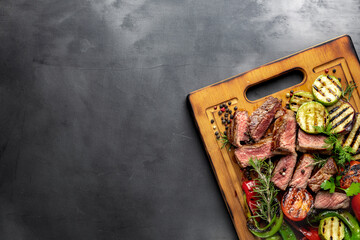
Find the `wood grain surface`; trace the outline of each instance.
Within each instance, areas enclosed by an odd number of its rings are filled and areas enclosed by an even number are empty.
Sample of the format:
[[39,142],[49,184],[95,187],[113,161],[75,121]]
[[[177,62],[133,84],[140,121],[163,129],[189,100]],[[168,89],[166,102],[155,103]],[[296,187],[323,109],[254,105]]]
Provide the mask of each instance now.
[[[237,106],[239,110],[247,110],[250,114],[264,102],[265,97],[251,102],[246,96],[246,92],[250,87],[266,81],[270,81],[276,77],[294,70],[298,70],[303,72],[304,78],[302,82],[289,88],[282,90],[271,95],[283,100],[283,105],[287,102],[286,95],[290,90],[305,90],[310,91],[313,82],[318,75],[325,74],[326,69],[330,70],[329,74],[340,77],[343,88],[350,82],[355,81],[359,86],[360,76],[360,64],[352,42],[350,37],[346,35],[339,37],[270,63],[212,85],[193,92],[188,95],[188,99],[190,103],[195,121],[199,131],[224,200],[240,240],[257,239],[247,230],[244,208],[245,204],[242,195],[241,185],[242,181],[242,170],[234,160],[233,151],[221,147],[221,142],[216,140],[215,131],[224,132],[226,127],[221,123],[221,116],[217,114],[219,110],[218,104],[231,102],[230,110]],[[358,112],[360,102],[358,88],[354,93],[350,102]],[[335,74],[331,71],[336,68]],[[213,118],[215,123],[210,123]],[[217,109],[213,109],[216,105]]]

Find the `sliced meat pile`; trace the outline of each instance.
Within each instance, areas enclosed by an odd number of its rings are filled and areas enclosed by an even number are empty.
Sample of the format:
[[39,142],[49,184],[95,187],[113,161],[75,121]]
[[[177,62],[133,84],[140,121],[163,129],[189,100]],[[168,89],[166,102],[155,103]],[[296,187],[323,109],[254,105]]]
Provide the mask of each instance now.
[[254,111],[250,117],[250,124],[249,129],[251,138],[256,142],[258,142],[263,136],[273,120],[276,113],[281,107],[281,100],[278,99],[270,96],[266,100],[259,108]]
[[324,142],[327,137],[322,135],[307,134],[299,128],[298,132],[297,141],[297,151],[310,153],[314,153],[331,154],[331,151],[328,150],[325,142]]
[[273,174],[272,181],[279,189],[284,190],[287,188],[289,182],[290,182],[296,163],[297,159],[297,155],[296,154],[292,154],[283,157],[280,159],[275,168]]
[[270,158],[272,155],[271,147],[272,143],[272,136],[267,137],[262,139],[257,143],[249,145],[243,145],[239,147],[235,150],[235,157],[240,166],[244,168],[248,166],[250,166],[249,163],[250,158],[255,159],[255,158],[259,159]]
[[329,158],[328,160],[321,169],[314,174],[308,181],[308,185],[310,189],[314,192],[318,192],[321,188],[321,184],[326,180],[329,180],[333,175],[337,173],[338,169],[336,164],[333,158]]
[[304,154],[301,158],[295,171],[292,179],[289,185],[294,187],[301,188],[306,188],[307,186],[308,180],[314,167],[313,162],[314,164],[313,156],[310,154]]
[[229,140],[233,145],[238,147],[241,146],[241,142],[245,141],[249,141],[249,135],[248,135],[250,119],[247,111],[236,111],[234,115],[233,121],[232,121],[228,132],[228,138]]
[[323,191],[319,191],[321,192],[318,192],[315,198],[315,200],[314,207],[318,209],[339,209],[348,208],[350,205],[350,199],[345,193],[341,193],[337,192],[331,193]]
[[286,113],[281,116],[277,119],[276,120],[274,124],[273,135],[273,143],[272,147],[274,154],[286,154],[295,153],[296,127],[296,123],[295,116],[293,111],[287,110]]

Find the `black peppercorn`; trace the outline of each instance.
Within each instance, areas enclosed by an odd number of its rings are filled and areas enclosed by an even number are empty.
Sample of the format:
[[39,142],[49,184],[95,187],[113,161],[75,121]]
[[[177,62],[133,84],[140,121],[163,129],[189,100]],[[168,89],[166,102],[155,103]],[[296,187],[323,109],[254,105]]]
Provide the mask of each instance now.
[[235,111],[238,109],[236,105],[234,108]]
[[216,130],[215,135],[218,135],[220,133],[217,131]]
[[230,119],[233,119],[235,117],[232,115],[230,115]]
[[305,172],[305,170],[303,168],[301,171],[301,174],[304,174]]
[[211,123],[214,123],[214,119],[211,119]]
[[333,69],[332,72],[335,73],[336,73],[336,69]]
[[230,102],[229,100],[228,105],[231,105],[231,101]]

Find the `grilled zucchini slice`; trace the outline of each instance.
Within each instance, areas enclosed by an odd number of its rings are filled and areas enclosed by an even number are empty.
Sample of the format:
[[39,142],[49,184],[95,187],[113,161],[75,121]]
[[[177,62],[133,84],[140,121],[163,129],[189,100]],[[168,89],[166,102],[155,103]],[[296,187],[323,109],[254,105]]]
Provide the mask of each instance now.
[[296,115],[296,120],[301,129],[306,132],[311,134],[315,134],[318,133],[314,126],[325,127],[327,123],[328,112],[327,110],[321,103],[317,102],[307,102],[303,104],[299,107],[299,108]]
[[312,92],[314,96],[315,99],[321,103],[326,106],[330,106],[334,104],[339,100],[342,95],[342,88],[341,84],[337,78],[333,76],[327,75],[319,75],[321,76],[317,77],[312,86]]
[[332,126],[332,131],[335,133],[343,133],[348,132],[350,131],[352,127],[353,121],[355,115],[355,111],[351,104],[342,100],[340,100],[334,105],[327,108],[329,115],[329,122]]
[[298,109],[303,103],[313,101],[314,99],[312,93],[304,91],[299,91],[294,93],[289,102],[290,108],[292,111],[297,112]]
[[322,240],[340,240],[344,239],[345,235],[345,226],[343,222],[338,219],[340,218],[334,217],[329,217],[320,221],[319,227],[318,230],[319,235]]
[[[350,146],[352,149],[354,154],[356,154],[360,153],[359,144],[360,146],[360,115],[358,112],[355,117],[354,123],[351,132],[348,133],[342,136],[342,143],[343,147],[348,146]],[[356,156],[359,158],[360,160],[360,156]]]

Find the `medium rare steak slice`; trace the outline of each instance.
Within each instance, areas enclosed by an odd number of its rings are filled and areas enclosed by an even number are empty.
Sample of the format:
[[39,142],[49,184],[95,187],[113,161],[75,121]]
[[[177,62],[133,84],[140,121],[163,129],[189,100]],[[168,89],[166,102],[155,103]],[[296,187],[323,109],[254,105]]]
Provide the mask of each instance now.
[[314,174],[308,181],[308,185],[311,190],[316,193],[317,192],[321,189],[321,185],[325,180],[329,180],[333,175],[337,173],[338,169],[337,170],[337,166],[333,158],[329,158],[328,160],[321,169]]
[[250,134],[251,138],[256,142],[258,142],[264,135],[269,126],[274,118],[276,112],[280,109],[281,105],[281,100],[278,99],[270,96],[267,99],[259,108],[254,111],[250,117],[250,127],[249,125]]
[[260,141],[258,143],[247,145],[243,145],[239,147],[235,150],[235,157],[240,166],[244,168],[251,165],[249,163],[250,158],[264,159],[272,156],[271,147],[272,140],[272,136],[271,136],[264,138]]
[[341,209],[348,208],[350,205],[350,199],[345,193],[341,193],[337,192],[331,193],[323,191],[319,191],[321,192],[318,192],[315,198],[315,200],[314,207],[318,209]]
[[271,180],[279,189],[284,190],[287,188],[289,182],[290,182],[296,163],[297,157],[296,153],[292,154],[282,157],[277,164],[274,170],[272,179]]
[[287,110],[286,113],[277,119],[276,120],[274,124],[272,149],[274,154],[284,154],[295,153],[296,127],[296,123],[295,116],[293,111]]
[[307,186],[308,179],[310,178],[311,174],[312,171],[314,167],[313,162],[314,164],[313,156],[310,154],[304,154],[301,158],[295,171],[291,181],[289,185],[294,187],[301,188],[306,188]]
[[249,127],[250,119],[247,111],[236,111],[234,115],[233,122],[232,120],[229,130],[228,140],[235,146],[239,147],[240,146],[242,141],[249,141],[248,129]]
[[298,132],[297,143],[297,151],[310,153],[314,153],[331,154],[331,151],[327,149],[326,145],[328,145],[324,142],[327,137],[322,135],[315,135],[306,133],[299,128]]

